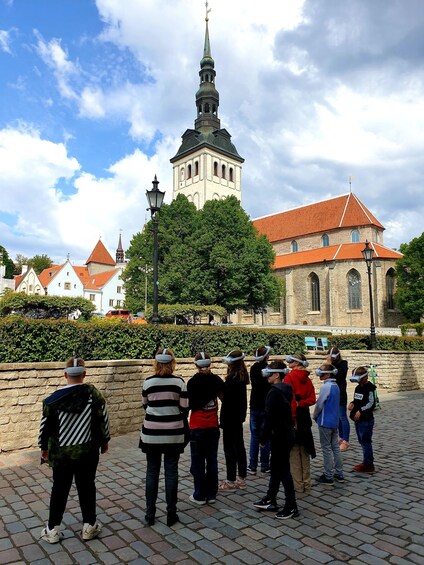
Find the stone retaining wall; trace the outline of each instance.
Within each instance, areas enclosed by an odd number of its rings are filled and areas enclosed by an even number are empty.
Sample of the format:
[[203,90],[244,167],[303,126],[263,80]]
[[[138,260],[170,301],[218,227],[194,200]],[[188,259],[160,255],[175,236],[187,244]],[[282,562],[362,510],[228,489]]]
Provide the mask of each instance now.
[[[0,451],[8,451],[36,446],[42,400],[65,383],[63,376],[63,363],[33,363],[31,364],[0,364]],[[120,361],[97,361],[87,362],[87,380],[99,388],[107,399],[110,416],[112,435],[115,436],[139,429],[141,425],[143,414],[141,407],[141,389],[144,378],[152,373],[152,360],[122,360]],[[381,390],[392,392],[424,389],[424,352],[348,351],[343,353],[351,369],[362,364],[372,363],[378,365],[378,384]],[[178,359],[176,373],[187,379],[195,373],[192,359]],[[310,369],[314,371],[325,359],[321,352],[309,352]],[[226,367],[221,363],[215,362],[213,371],[224,378]],[[319,388],[318,378],[312,375],[317,392]],[[246,362],[249,368],[254,359],[248,358]],[[353,385],[349,384],[350,396]]]

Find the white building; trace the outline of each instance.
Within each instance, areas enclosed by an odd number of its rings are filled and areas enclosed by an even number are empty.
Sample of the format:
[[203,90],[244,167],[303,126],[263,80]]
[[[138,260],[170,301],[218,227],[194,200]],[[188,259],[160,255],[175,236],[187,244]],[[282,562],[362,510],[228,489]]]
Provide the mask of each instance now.
[[7,288],[13,291],[15,287],[15,283],[14,279],[9,279],[5,278],[6,269],[5,265],[0,265],[0,294],[4,292]]

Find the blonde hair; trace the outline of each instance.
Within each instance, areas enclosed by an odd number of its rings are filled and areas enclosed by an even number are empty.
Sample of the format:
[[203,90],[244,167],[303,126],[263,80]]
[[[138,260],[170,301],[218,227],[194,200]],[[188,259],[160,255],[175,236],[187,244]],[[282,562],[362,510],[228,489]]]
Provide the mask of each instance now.
[[[154,367],[154,371],[157,376],[167,376],[172,374],[175,370],[176,362],[174,353],[172,349],[166,348],[166,354],[173,357],[172,361],[168,363],[160,363],[155,358]],[[156,353],[156,355],[165,353],[165,348],[159,348]]]
[[[83,359],[79,357],[78,358],[74,357],[70,357],[66,362],[65,368],[68,368],[76,366],[83,367],[85,367],[85,363]],[[75,366],[75,363],[75,359],[77,359],[77,362]]]

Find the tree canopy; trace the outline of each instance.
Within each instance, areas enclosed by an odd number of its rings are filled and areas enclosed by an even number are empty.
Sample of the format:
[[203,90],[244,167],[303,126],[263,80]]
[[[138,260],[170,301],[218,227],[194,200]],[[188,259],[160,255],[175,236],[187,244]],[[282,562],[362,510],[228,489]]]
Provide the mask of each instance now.
[[33,267],[37,275],[41,273],[44,269],[48,268],[52,264],[52,260],[48,255],[44,254],[37,254],[31,258],[26,257],[17,253],[15,263],[15,274],[21,274],[23,265],[26,265],[28,268]]
[[424,233],[420,236],[413,239],[409,244],[401,244],[399,251],[403,253],[403,257],[396,262],[397,284],[396,297],[396,304],[404,315],[412,322],[419,322],[424,313]]
[[0,317],[15,314],[28,318],[36,319],[51,318],[55,319],[72,317],[79,311],[82,319],[89,319],[96,307],[87,299],[80,297],[68,297],[37,295],[27,295],[24,293],[8,293],[0,299]]
[[[194,205],[184,196],[180,195],[169,205],[164,205],[159,214],[159,302],[163,304],[183,304],[216,305],[224,307],[227,312],[243,309],[261,310],[274,301],[280,291],[279,283],[272,271],[274,253],[271,245],[264,235],[259,235],[238,200],[234,197],[206,202],[202,210],[197,211]],[[144,294],[147,271],[149,303],[152,291],[152,246],[151,221],[141,233],[134,235],[127,253],[128,265],[124,273],[127,306],[133,310],[144,309]]]
[[5,278],[11,279],[13,277],[15,266],[12,260],[11,260],[7,251],[4,247],[0,245],[0,265],[4,265],[5,267]]

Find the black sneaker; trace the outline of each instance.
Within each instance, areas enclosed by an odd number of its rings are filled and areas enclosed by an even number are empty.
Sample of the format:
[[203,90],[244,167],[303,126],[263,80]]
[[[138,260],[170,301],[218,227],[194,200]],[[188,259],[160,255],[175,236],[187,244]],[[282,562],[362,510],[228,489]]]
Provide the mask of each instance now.
[[270,469],[269,467],[267,468],[261,468],[261,472],[264,473],[268,474],[270,473]]
[[247,474],[252,475],[256,475],[257,472],[256,469],[253,468],[249,466],[247,468]]
[[332,479],[333,478],[329,479],[324,475],[326,474],[322,474],[317,480],[318,483],[332,485],[334,484],[334,480]]
[[275,514],[275,517],[279,519],[284,519],[295,518],[299,516],[299,512],[297,507],[288,508],[284,507],[283,509]]
[[335,474],[334,477],[336,481],[340,483],[344,483],[345,481],[344,476],[339,474]]
[[253,507],[263,510],[274,511],[278,510],[278,506],[277,506],[275,501],[268,499],[265,497],[253,505],[255,506]]

